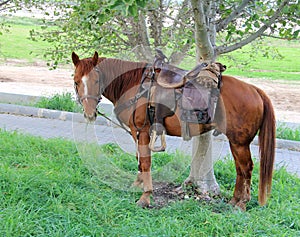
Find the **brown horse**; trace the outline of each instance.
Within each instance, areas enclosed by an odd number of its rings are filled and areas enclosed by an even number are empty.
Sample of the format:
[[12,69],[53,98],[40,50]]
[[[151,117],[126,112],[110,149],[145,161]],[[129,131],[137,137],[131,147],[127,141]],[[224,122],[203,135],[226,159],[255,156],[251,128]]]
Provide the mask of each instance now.
[[[250,189],[253,164],[249,146],[259,130],[260,162],[259,199],[260,205],[264,205],[271,190],[275,145],[275,122],[274,111],[270,100],[261,89],[232,77],[223,75],[221,92],[217,105],[214,123],[208,125],[200,124],[189,124],[191,136],[196,136],[214,128],[226,135],[229,140],[230,146],[235,162],[237,175],[233,197],[230,203],[245,210],[246,204],[251,198]],[[95,121],[97,114],[97,107],[102,95],[111,101],[116,108],[123,107],[118,117],[121,123],[129,127],[133,138],[137,144],[138,176],[134,184],[143,187],[143,193],[137,204],[146,207],[150,205],[150,196],[153,190],[151,172],[151,152],[148,145],[150,140],[149,130],[151,125],[147,113],[148,99],[144,96],[137,97],[143,75],[147,67],[147,63],[125,61],[117,59],[105,58],[99,58],[96,51],[93,57],[80,60],[78,56],[73,51],[72,58],[75,68],[74,83],[78,97],[83,106],[85,118],[89,121]],[[165,127],[168,135],[175,136],[181,136],[180,115],[177,107],[175,114],[165,119]]]

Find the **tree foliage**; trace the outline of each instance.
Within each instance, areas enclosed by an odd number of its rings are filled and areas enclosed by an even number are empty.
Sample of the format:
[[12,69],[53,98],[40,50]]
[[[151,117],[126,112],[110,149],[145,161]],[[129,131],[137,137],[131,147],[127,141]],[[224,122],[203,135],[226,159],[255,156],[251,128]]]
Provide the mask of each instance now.
[[[38,1],[31,1],[35,7],[47,8],[46,14],[49,15],[44,20],[44,25],[40,32],[32,31],[32,39],[40,38],[53,43],[53,48],[46,53],[57,64],[59,60],[69,58],[70,52],[74,50],[82,53],[97,50],[102,54],[110,56],[137,49],[136,54],[139,58],[150,59],[152,54],[151,49],[158,47],[167,48],[171,57],[171,61],[176,64],[188,53],[193,54],[197,50],[199,59],[213,59],[219,55],[236,50],[262,37],[277,37],[290,40],[298,38],[300,19],[300,7],[296,0],[262,0],[258,1],[248,0],[228,0],[224,1],[194,0],[173,1],[155,0],[115,0],[111,1],[105,0],[78,0],[73,2],[57,1],[51,1],[42,3]],[[31,2],[27,1],[27,7]]]

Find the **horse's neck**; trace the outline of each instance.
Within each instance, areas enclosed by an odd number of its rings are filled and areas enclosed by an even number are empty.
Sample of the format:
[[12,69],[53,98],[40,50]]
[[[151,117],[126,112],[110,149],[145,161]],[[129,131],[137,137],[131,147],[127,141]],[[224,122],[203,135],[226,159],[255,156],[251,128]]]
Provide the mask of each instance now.
[[140,83],[144,69],[146,65],[146,63],[125,61],[116,59],[104,59],[99,65],[100,69],[104,74],[104,83],[105,89],[103,95],[108,99],[114,104],[117,102],[124,93]]

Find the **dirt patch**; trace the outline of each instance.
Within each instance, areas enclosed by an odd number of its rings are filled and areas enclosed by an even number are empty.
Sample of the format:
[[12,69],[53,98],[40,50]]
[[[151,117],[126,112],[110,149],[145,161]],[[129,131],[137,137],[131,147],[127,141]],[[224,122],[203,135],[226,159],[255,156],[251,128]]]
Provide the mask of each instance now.
[[291,111],[300,112],[300,82],[273,81],[265,79],[264,80],[260,79],[249,79],[243,78],[242,80],[251,84],[253,84],[257,86],[266,92],[271,99],[273,103],[274,108],[278,110],[285,111]]
[[171,183],[159,182],[154,182],[153,185],[153,204],[152,208],[159,209],[166,206],[176,202],[179,201],[190,200],[194,200],[203,202],[207,202],[207,203],[216,201],[218,198],[218,196],[213,196],[210,194],[204,194],[199,192],[196,187],[192,186],[186,186],[184,187],[180,185],[176,185]]
[[[74,92],[72,79],[73,69],[72,65],[68,68],[64,68],[53,70],[49,70],[47,67],[40,64],[29,66],[18,66],[19,64],[15,62],[14,63],[10,62],[10,63],[0,65],[0,92],[33,95],[52,95],[56,93],[67,92]],[[262,89],[268,94],[271,99],[275,109],[277,119],[282,121],[293,122],[300,122],[300,82],[273,81],[264,79],[256,79],[240,78],[241,80],[251,84],[253,84]]]

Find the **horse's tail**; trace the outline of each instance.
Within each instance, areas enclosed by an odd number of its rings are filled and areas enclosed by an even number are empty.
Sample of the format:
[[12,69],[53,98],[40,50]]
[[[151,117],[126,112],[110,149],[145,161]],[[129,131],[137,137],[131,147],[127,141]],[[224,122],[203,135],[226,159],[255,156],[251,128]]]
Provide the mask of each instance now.
[[271,102],[267,95],[261,90],[257,88],[257,91],[260,95],[263,101],[263,105],[264,107],[262,123],[260,128],[259,137],[259,142],[260,164],[260,171],[259,188],[259,192],[258,196],[259,204],[262,205],[266,204],[267,198],[270,194],[271,190],[273,170],[275,154],[275,145],[276,139],[275,135],[276,129],[276,123],[275,119],[274,110]]

